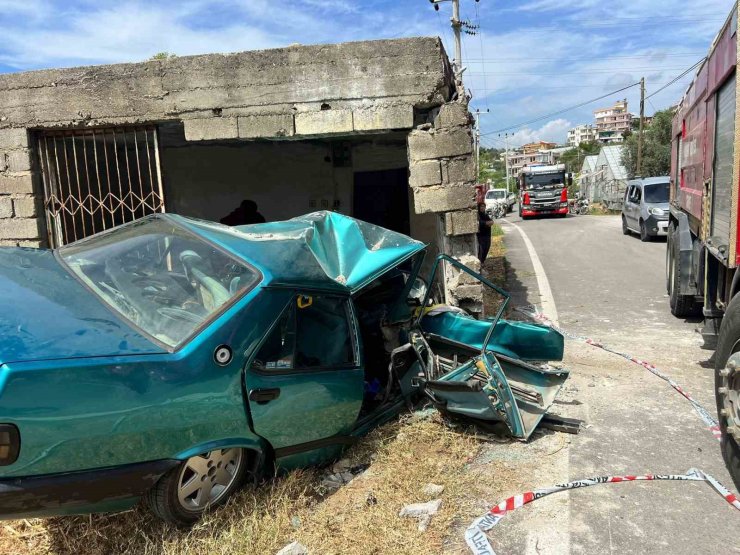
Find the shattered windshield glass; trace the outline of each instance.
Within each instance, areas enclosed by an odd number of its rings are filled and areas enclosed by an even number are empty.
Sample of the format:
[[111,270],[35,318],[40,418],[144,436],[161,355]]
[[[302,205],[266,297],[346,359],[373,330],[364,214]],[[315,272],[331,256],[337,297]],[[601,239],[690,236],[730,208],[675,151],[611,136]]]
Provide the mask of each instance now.
[[154,217],[141,220],[60,248],[59,252],[63,260],[78,278],[104,302],[126,319],[156,339],[170,347],[174,347],[182,343],[233,299],[252,286],[257,280],[258,274],[239,261],[232,258],[200,238],[165,219]]

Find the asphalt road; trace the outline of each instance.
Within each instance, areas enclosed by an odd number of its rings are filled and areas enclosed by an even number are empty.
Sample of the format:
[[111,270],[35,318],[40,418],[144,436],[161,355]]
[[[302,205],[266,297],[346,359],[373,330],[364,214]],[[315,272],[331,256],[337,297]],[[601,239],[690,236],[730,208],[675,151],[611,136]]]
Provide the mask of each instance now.
[[[675,319],[670,313],[664,285],[665,239],[643,244],[636,236],[622,236],[619,216],[585,216],[521,221],[514,212],[504,219],[524,230],[544,269],[562,328],[597,339],[652,363],[671,376],[715,415],[711,351],[703,350],[701,337],[696,330],[700,322]],[[522,462],[532,466],[531,487],[540,487],[568,479],[617,474],[681,474],[696,466],[729,487],[733,485],[721,459],[718,444],[686,400],[658,378],[633,363],[579,342],[567,341],[565,362],[572,374],[554,412],[586,420],[587,428],[549,460],[533,458]],[[574,491],[557,501],[540,500],[541,509],[515,511],[508,528],[501,525],[490,537],[500,553],[660,553],[683,554],[710,553],[740,553],[740,514],[703,483],[657,482],[604,485]],[[507,280],[515,305],[543,303],[530,253],[516,227],[504,224],[508,263]]]

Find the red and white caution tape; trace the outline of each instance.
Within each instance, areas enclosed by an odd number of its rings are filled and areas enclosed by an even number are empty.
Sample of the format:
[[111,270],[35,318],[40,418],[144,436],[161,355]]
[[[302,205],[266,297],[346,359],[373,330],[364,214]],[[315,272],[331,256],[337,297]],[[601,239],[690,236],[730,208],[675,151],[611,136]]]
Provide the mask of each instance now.
[[468,546],[475,555],[496,555],[486,536],[486,532],[492,529],[506,514],[531,502],[554,493],[602,484],[637,481],[657,481],[661,480],[684,481],[703,481],[708,483],[733,507],[740,510],[740,500],[714,478],[697,469],[691,469],[684,475],[636,475],[595,477],[539,489],[510,497],[492,508],[487,514],[475,520],[467,529],[465,533],[465,539]]
[[610,353],[620,356],[634,363],[639,365],[665,381],[675,390],[690,402],[696,412],[717,440],[721,440],[721,434],[718,421],[696,400],[677,383],[671,378],[658,369],[655,365],[628,354],[616,350],[591,338],[570,333],[557,326],[546,316],[534,307],[530,307],[529,311],[522,307],[515,309],[533,319],[546,325],[559,332],[568,338],[581,341]]

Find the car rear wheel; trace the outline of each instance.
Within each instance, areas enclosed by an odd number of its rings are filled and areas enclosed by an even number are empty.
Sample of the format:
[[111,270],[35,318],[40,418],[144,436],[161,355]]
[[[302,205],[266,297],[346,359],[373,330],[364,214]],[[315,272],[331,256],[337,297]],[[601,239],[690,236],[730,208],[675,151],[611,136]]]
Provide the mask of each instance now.
[[623,235],[629,235],[630,233],[630,231],[627,225],[626,219],[624,215],[622,215],[622,231]]
[[667,290],[669,297],[669,302],[672,314],[677,317],[686,317],[695,315],[700,311],[694,295],[684,295],[680,294],[681,267],[680,266],[679,245],[676,239],[676,228],[672,223],[668,231],[666,257],[666,278]]
[[188,526],[198,521],[206,510],[223,504],[239,487],[243,481],[246,471],[248,458],[244,449],[240,448],[219,449],[189,458],[163,476],[147,494],[146,502],[156,515],[166,521],[181,527]]
[[721,450],[727,467],[732,477],[736,487],[740,489],[740,357],[734,354],[740,352],[740,296],[735,296],[728,305],[721,324],[718,345],[715,355],[715,389],[719,423],[722,435],[721,442]]
[[639,224],[640,236],[640,240],[643,242],[648,242],[652,239],[648,232],[644,221],[640,220]]

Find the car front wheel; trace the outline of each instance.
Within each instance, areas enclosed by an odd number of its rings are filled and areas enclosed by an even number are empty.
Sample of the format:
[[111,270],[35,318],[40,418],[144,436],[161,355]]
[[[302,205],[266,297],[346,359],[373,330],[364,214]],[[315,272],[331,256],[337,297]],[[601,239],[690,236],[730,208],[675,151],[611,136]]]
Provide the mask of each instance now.
[[647,230],[647,228],[644,221],[640,220],[639,224],[640,236],[640,240],[643,242],[647,242],[651,240],[651,238]]
[[198,521],[206,510],[221,505],[237,490],[243,481],[246,472],[248,456],[243,448],[228,448],[215,450],[187,459],[164,475],[147,494],[146,501],[153,512],[159,517],[166,521],[181,527],[188,526]]
[[622,221],[622,231],[623,235],[629,235],[630,233],[629,228],[628,228],[625,216],[623,215],[621,219]]

